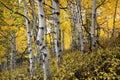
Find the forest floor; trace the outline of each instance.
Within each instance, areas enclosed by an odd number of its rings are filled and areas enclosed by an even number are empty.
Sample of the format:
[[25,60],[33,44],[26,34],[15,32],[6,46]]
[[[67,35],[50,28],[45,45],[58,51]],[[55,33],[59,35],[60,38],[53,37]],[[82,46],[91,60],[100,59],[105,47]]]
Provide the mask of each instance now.
[[[55,57],[53,54],[50,59],[50,64],[51,74],[52,80],[120,80],[120,41],[116,41],[118,42],[112,48],[100,49],[97,52],[93,53],[85,53],[84,55],[80,55],[80,52],[78,51],[71,52],[67,51],[64,52],[62,56],[62,62],[58,67],[56,63]],[[22,66],[16,68],[11,71],[9,70],[5,70],[0,73],[0,80],[31,80],[32,78],[30,77],[29,70],[29,64],[26,62],[24,62]],[[43,72],[42,65],[39,65],[35,64],[35,77],[34,75],[33,80],[43,80]]]

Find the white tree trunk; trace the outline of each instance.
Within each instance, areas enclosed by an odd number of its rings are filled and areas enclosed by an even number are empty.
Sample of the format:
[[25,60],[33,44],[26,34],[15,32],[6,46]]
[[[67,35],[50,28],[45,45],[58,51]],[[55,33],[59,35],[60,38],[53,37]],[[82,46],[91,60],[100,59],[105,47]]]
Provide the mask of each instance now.
[[69,7],[69,13],[70,17],[71,27],[72,30],[71,31],[72,35],[71,40],[71,51],[74,51],[76,49],[77,45],[76,38],[76,33],[75,35],[76,31],[76,13],[75,6],[72,5],[74,4],[69,3],[69,0],[68,2],[70,6]]
[[32,48],[32,37],[30,27],[30,23],[28,15],[28,10],[26,0],[24,0],[24,13],[26,17],[25,19],[26,21],[27,34],[28,44],[28,50],[30,54],[29,56],[30,60],[30,72],[31,76],[34,76],[34,60]]
[[[29,0],[31,5],[32,11],[32,17],[33,27],[32,34],[34,37],[34,42],[36,41],[37,37],[37,23],[35,9],[34,0]],[[38,51],[40,51],[37,45],[36,44],[35,42],[34,44],[36,53],[36,60],[39,65],[40,59],[40,52]]]
[[79,36],[80,40],[81,48],[81,53],[84,53],[85,49],[85,42],[83,36],[82,23],[81,14],[81,10],[80,6],[81,8],[80,4],[80,0],[76,0],[77,8],[77,13],[78,25],[79,34],[80,38]]
[[39,45],[41,54],[42,54],[43,59],[43,63],[44,75],[44,80],[51,80],[50,72],[49,63],[49,55],[48,50],[45,44],[44,43],[44,37],[45,23],[45,18],[43,6],[44,0],[38,0],[38,10],[39,24],[39,29],[36,43]]
[[51,48],[53,49],[51,49],[53,54],[54,52],[55,54],[55,39],[54,35],[55,37],[55,32],[54,27],[51,27],[51,33],[52,31],[51,38],[52,38],[51,41]]
[[61,55],[60,50],[61,52],[60,47],[60,31],[59,33],[60,29],[60,13],[59,4],[59,0],[52,0],[53,12],[54,23],[55,33],[55,49],[57,60],[58,65],[59,64],[61,59]]
[[92,0],[92,24],[91,33],[92,45],[92,49],[93,51],[96,47],[96,40],[95,35],[96,37],[95,32],[95,28],[96,22],[95,24],[96,20],[95,22],[96,18],[96,0]]
[[16,57],[15,59],[16,55],[16,37],[15,33],[12,33],[11,48],[11,58],[10,63],[11,71],[14,67],[15,69],[16,63]]
[[[76,25],[74,24],[76,24],[75,20],[75,16],[72,15],[72,21],[71,19],[72,27],[71,25],[72,29],[71,31],[72,35],[72,40],[71,49],[73,52],[76,48],[76,44],[77,46],[76,41]],[[75,12],[71,13],[74,14],[74,13]]]

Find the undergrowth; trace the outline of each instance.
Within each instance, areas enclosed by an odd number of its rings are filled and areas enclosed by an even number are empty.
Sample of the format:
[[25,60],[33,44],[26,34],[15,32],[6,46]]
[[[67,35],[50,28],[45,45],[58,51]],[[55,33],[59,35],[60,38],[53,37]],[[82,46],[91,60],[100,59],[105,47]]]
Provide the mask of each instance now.
[[[120,80],[120,47],[116,47],[112,48],[106,48],[105,50],[101,49],[100,49],[95,53],[86,53],[82,55],[80,55],[79,51],[71,52],[65,52],[63,53],[62,62],[59,66],[59,68],[56,64],[56,60],[55,56],[52,55],[50,60],[50,64],[51,74],[52,80]],[[36,66],[35,67],[35,72],[36,72],[34,77],[32,78],[30,77],[29,70],[29,65],[28,63],[24,63],[22,66],[15,69],[11,71],[9,70],[5,70],[0,73],[0,80],[32,80],[43,80],[43,72],[42,65]]]

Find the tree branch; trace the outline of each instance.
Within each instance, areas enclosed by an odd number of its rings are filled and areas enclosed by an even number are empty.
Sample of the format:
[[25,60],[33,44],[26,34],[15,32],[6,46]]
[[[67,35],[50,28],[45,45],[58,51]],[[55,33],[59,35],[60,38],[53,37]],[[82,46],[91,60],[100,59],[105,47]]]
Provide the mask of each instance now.
[[7,6],[2,2],[0,1],[1,4],[9,10],[15,14],[17,14],[27,19],[28,21],[29,22],[31,21],[24,15],[18,12],[13,11],[12,9]]
[[103,5],[106,0],[103,0],[96,8],[96,10],[102,5]]

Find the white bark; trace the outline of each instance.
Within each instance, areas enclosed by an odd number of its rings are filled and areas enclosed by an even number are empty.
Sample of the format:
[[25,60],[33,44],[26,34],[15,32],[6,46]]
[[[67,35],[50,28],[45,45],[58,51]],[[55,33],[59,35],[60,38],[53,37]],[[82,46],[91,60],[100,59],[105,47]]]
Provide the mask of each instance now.
[[59,0],[52,0],[53,12],[54,23],[55,33],[55,49],[57,60],[58,65],[59,64],[61,59],[61,55],[60,50],[61,52],[60,47],[60,31],[59,33],[60,29],[60,11],[59,4]]
[[92,0],[92,25],[91,32],[92,44],[92,49],[93,51],[96,47],[96,40],[95,35],[96,37],[95,32],[95,30],[96,26],[95,28],[96,22],[95,24],[96,20],[95,22],[96,18],[96,0]]
[[52,44],[51,43],[52,52],[55,53],[55,36],[54,38],[55,32],[54,27],[51,28],[52,33],[51,37],[52,37],[51,42]]
[[45,44],[44,43],[44,37],[45,23],[45,18],[43,6],[44,0],[38,0],[38,10],[39,24],[39,29],[37,38],[37,42],[35,42],[39,45],[41,54],[42,54],[43,59],[43,63],[44,75],[44,80],[51,80],[50,74],[49,61],[49,55],[48,50]]
[[[32,16],[33,28],[32,33],[34,34],[32,34],[34,37],[34,42],[36,41],[37,37],[37,26],[36,28],[37,24],[36,16],[35,9],[34,0],[29,0],[31,5],[32,11]],[[40,61],[40,55],[39,51],[40,51],[36,44],[35,42],[34,46],[35,46],[36,56],[37,63],[41,62]]]
[[26,21],[27,34],[28,44],[28,50],[30,54],[29,56],[30,60],[30,72],[31,76],[34,76],[34,60],[32,48],[32,37],[30,27],[30,23],[28,14],[28,10],[26,2],[26,0],[24,0],[24,13],[26,17],[25,19]]
[[[76,25],[74,24],[76,24],[75,20],[75,16],[72,15],[72,21],[71,19],[72,24],[71,28],[72,26],[71,34],[72,32],[72,42],[71,47],[72,49],[70,50],[74,51],[76,48],[76,44],[77,46],[76,41],[76,33],[75,35],[76,31]],[[73,13],[74,15],[74,12]]]
[[85,49],[85,42],[83,36],[82,23],[81,14],[80,1],[81,0],[76,0],[77,8],[77,10],[78,14],[77,12],[78,25],[79,34],[80,38],[79,36],[80,40],[81,48],[81,53],[84,53]]
[[11,48],[11,56],[10,65],[11,69],[15,68],[16,64],[16,58],[15,60],[16,54],[16,37],[15,33],[12,33]]
[[[71,51],[74,51],[76,49],[77,45],[76,38],[76,33],[75,35],[76,31],[76,13],[75,6],[72,5],[74,4],[69,3],[70,7],[69,5],[69,13],[70,17],[71,27],[72,30],[71,31],[72,35],[71,40]],[[68,0],[68,2],[69,2],[69,1]]]

